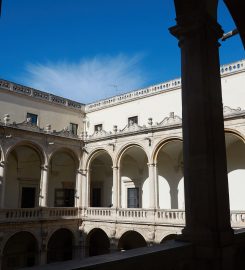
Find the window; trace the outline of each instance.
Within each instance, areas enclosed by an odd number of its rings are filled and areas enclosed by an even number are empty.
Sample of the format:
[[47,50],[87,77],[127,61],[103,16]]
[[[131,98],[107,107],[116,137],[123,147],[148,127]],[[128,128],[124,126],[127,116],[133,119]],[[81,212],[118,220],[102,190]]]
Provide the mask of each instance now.
[[30,113],[27,113],[26,117],[26,121],[29,123],[34,124],[32,125],[37,125],[38,121],[38,115]]
[[70,131],[73,135],[77,135],[78,125],[79,124],[71,123],[70,124]]
[[139,208],[139,188],[128,188],[127,191],[127,202],[128,208]]
[[74,189],[55,189],[55,204],[54,202],[55,207],[74,207]]
[[128,124],[129,126],[134,124],[138,124],[138,116],[132,116],[134,117],[129,117],[128,120]]
[[102,130],[103,129],[103,125],[101,124],[96,125],[94,127],[94,131],[97,132]]

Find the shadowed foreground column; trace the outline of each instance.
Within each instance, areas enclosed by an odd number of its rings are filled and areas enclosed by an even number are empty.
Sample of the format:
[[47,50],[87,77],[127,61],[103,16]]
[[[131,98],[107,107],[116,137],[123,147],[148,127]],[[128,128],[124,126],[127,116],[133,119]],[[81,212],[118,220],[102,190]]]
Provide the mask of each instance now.
[[179,45],[181,49],[182,87],[183,144],[186,222],[186,226],[183,231],[182,239],[192,242],[195,246],[196,269],[232,269],[232,255],[233,231],[230,225],[229,196],[226,163],[222,97],[221,92],[220,68],[218,48],[219,46],[218,39],[222,36],[223,32],[216,20],[217,6],[217,1],[202,0],[198,1],[187,0],[187,1],[176,0],[175,5],[177,17],[177,26],[170,28],[171,33],[179,39]]

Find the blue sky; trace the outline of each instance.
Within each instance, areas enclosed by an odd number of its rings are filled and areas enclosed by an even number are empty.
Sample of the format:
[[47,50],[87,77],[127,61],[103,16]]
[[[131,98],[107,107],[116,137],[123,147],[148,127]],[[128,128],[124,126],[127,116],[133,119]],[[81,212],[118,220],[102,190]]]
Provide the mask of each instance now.
[[[3,0],[2,15],[0,22],[1,41],[0,46],[0,77],[9,80],[53,93],[85,103],[104,98],[124,92],[175,78],[180,76],[180,53],[176,39],[169,34],[168,28],[175,25],[175,15],[173,5],[173,0],[20,0]],[[244,58],[244,51],[238,35],[222,43],[220,50],[221,64],[232,62]],[[220,1],[219,10],[219,21],[225,32],[235,29],[234,24],[222,1]]]

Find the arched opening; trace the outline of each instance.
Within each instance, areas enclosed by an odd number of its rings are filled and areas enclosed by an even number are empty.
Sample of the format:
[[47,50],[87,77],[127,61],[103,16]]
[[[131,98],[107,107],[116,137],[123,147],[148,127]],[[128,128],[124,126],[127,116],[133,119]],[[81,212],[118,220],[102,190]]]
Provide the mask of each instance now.
[[227,165],[228,178],[229,186],[230,208],[232,210],[245,210],[245,199],[244,195],[245,185],[245,144],[243,140],[238,136],[234,134],[230,133],[225,134],[226,143]]
[[160,244],[164,244],[166,241],[170,240],[174,240],[176,238],[176,234],[170,234],[166,236],[161,240]]
[[[41,166],[41,162],[42,164],[40,153],[34,148],[28,145],[19,145],[14,148],[9,154],[7,158],[6,180],[5,191],[5,199],[4,206],[7,208],[32,208],[38,206],[38,201],[40,188]],[[9,199],[11,196],[11,200]]]
[[142,148],[138,146],[131,146],[123,152],[120,162],[121,187],[121,204],[123,208],[145,208],[149,207],[149,180],[148,167],[147,165],[148,159],[146,154]]
[[48,204],[49,206],[60,207],[74,207],[75,201],[74,202],[75,197],[76,179],[76,174],[77,164],[74,156],[69,152],[61,151],[57,151],[52,157],[50,161],[49,170],[49,185]]
[[98,152],[91,162],[90,165],[90,206],[93,207],[111,207],[112,205],[112,195],[113,179],[112,164],[112,160],[110,156],[107,152],[102,150]]
[[110,242],[108,237],[106,233],[101,229],[93,229],[88,235],[87,237],[86,244],[87,249],[86,254],[87,252],[87,256],[95,256],[104,254],[108,254],[110,251]]
[[47,248],[47,263],[57,262],[58,261],[63,261],[72,260],[73,256],[73,235],[71,231],[67,229],[60,229],[54,232],[49,240]]
[[143,247],[146,247],[147,245],[147,244],[143,236],[139,233],[135,231],[128,231],[123,234],[119,240],[118,247],[118,249],[122,251],[127,250]]
[[159,150],[157,156],[158,181],[159,193],[159,207],[163,209],[179,209],[184,207],[184,196],[183,173],[183,152],[182,148],[183,148],[181,140],[172,140],[162,146]]
[[8,270],[34,266],[38,263],[38,244],[36,239],[31,233],[27,232],[19,232],[12,236],[7,242],[3,250],[2,266],[2,270]]

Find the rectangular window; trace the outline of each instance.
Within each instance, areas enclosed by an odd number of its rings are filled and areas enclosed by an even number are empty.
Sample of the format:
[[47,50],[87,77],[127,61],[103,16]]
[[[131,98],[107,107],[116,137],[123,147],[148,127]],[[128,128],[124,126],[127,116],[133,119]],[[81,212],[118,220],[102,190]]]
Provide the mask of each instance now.
[[127,202],[128,208],[139,208],[139,188],[128,188],[127,191]]
[[55,204],[54,202],[55,207],[74,207],[74,189],[55,189]]
[[34,125],[37,125],[38,123],[38,115],[31,113],[27,113],[26,117],[26,121]]
[[138,124],[138,116],[132,116],[134,117],[129,117],[128,120],[128,124],[129,126],[134,124]]
[[103,129],[103,125],[101,124],[96,125],[94,127],[94,131],[97,132],[102,130]]
[[70,131],[73,135],[77,135],[78,128],[78,124],[72,123],[70,123]]

